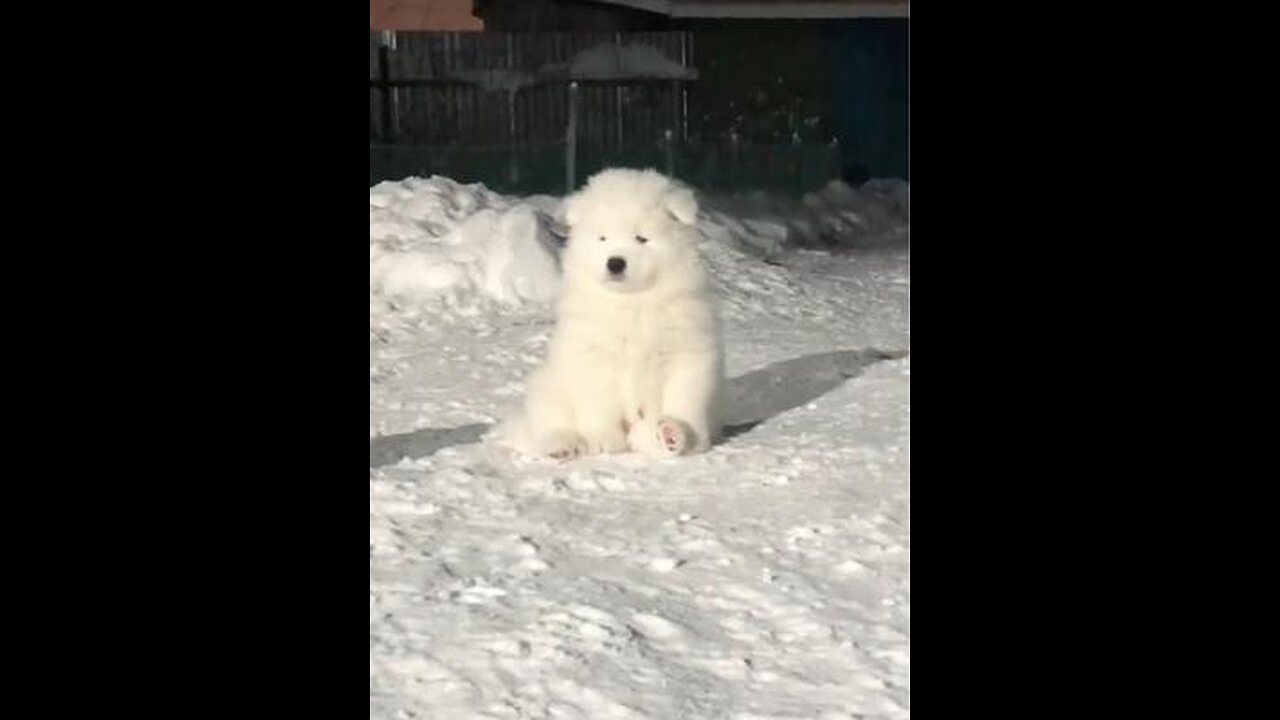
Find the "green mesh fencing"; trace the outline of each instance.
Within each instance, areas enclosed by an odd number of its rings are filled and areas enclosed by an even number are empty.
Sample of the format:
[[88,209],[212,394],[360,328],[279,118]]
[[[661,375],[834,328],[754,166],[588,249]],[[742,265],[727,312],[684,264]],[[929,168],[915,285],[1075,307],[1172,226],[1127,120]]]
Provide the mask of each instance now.
[[[816,189],[840,175],[839,146],[834,144],[796,143],[774,144],[722,143],[714,145],[669,144],[662,140],[619,147],[578,147],[574,184],[579,187],[588,176],[606,167],[652,168],[676,177],[706,192],[731,192],[765,190],[795,195]],[[370,144],[370,184],[412,176],[444,175],[460,182],[481,182],[494,191],[510,194],[564,194],[567,186],[565,142],[477,147]]]

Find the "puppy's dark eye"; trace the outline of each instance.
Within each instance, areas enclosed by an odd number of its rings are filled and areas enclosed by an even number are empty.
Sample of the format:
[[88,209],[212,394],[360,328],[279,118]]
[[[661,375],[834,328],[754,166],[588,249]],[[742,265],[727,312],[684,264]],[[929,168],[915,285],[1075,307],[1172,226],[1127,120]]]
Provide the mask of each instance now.
[[602,242],[606,241],[606,237],[604,236],[600,236],[599,239]]
[[643,244],[647,243],[648,239],[645,237],[637,235],[635,238],[638,243]]

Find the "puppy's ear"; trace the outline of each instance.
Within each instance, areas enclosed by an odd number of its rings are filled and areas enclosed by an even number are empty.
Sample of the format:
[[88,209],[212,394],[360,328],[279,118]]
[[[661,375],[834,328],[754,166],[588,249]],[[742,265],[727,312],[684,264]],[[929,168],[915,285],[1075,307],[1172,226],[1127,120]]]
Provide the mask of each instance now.
[[686,225],[691,225],[695,224],[698,212],[698,206],[693,191],[687,188],[681,187],[669,191],[664,197],[664,205],[670,215],[678,221]]
[[565,224],[570,228],[574,227],[581,219],[582,209],[582,204],[581,193],[574,193],[565,198],[563,202],[563,216]]

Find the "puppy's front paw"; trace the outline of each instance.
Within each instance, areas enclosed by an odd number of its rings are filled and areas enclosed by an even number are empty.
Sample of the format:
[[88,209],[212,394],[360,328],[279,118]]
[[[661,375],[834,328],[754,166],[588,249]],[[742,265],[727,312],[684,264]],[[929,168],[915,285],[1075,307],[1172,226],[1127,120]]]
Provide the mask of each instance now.
[[620,426],[616,431],[603,433],[590,439],[586,444],[591,452],[597,454],[609,454],[626,452],[629,448],[626,434]]
[[543,438],[540,444],[541,454],[562,462],[574,459],[587,453],[587,444],[583,438],[575,433],[564,431],[558,431],[550,434]]
[[684,453],[693,445],[693,433],[687,424],[674,418],[663,418],[657,422],[656,430],[658,445],[662,450],[671,455],[679,455]]

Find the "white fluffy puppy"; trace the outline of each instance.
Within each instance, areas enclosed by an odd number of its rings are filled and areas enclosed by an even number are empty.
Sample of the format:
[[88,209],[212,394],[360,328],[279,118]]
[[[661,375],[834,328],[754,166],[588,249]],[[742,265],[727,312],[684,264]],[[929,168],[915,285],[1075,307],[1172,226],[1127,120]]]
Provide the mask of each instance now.
[[697,250],[695,224],[698,208],[693,192],[653,170],[607,169],[592,177],[583,189],[566,199],[565,218],[571,232],[562,259],[563,275],[557,322],[546,360],[529,378],[523,413],[507,425],[506,437],[524,452],[566,459],[585,454],[637,451],[665,456],[706,451],[720,431],[723,359],[718,316]]

